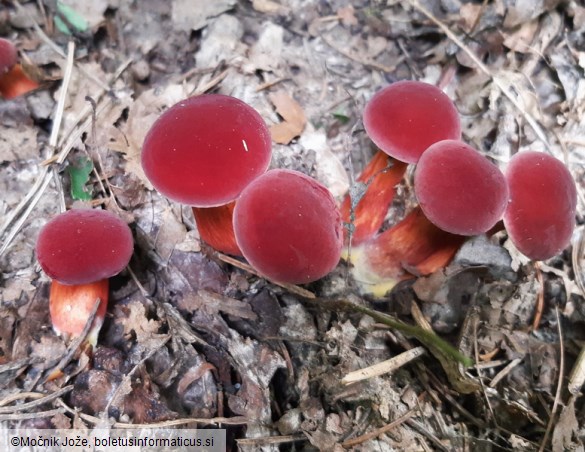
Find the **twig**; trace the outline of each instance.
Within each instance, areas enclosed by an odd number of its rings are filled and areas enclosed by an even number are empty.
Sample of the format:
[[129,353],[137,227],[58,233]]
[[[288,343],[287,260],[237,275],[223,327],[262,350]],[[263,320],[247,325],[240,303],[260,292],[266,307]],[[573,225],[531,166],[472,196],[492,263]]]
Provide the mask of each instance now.
[[[219,424],[232,425],[244,425],[250,422],[248,419],[242,416],[235,416],[230,418],[221,417],[209,418],[186,418],[147,424],[135,424],[119,422],[113,422],[110,427],[117,428],[163,428],[196,423],[207,425],[215,425]],[[70,407],[61,399],[57,399],[57,402],[62,406],[64,410],[74,415],[78,415],[82,419],[94,425],[102,425],[104,420],[78,411]]]
[[555,397],[546,430],[539,448],[539,452],[543,452],[545,450],[548,440],[556,420],[557,411],[561,401],[561,395],[564,377],[564,343],[560,317],[559,314],[558,306],[555,306],[555,314],[557,323],[559,338],[559,346],[560,350],[558,379]]
[[6,399],[0,402],[0,414],[13,413],[18,411],[22,411],[30,409],[49,402],[60,397],[69,392],[73,389],[73,385],[69,385],[62,388],[51,394],[27,393],[29,397],[33,394],[41,397],[36,400],[19,405],[11,406],[3,406],[7,403]]
[[59,362],[51,371],[46,373],[44,380],[45,381],[49,380],[63,370],[73,357],[79,348],[86,339],[91,329],[98,309],[102,301],[100,298],[96,298],[93,307],[82,331],[70,344],[65,354]]
[[528,112],[524,108],[517,100],[512,92],[499,77],[494,74],[475,54],[466,44],[462,41],[442,22],[431,13],[427,8],[420,4],[419,0],[408,0],[410,4],[424,15],[439,27],[447,37],[466,53],[479,69],[492,79],[494,85],[498,87],[503,94],[510,100],[516,109],[523,115],[527,122],[532,128],[536,134],[550,152],[551,148],[547,138],[542,128],[535,118]]
[[402,353],[392,358],[362,369],[348,373],[341,379],[341,383],[346,385],[385,374],[393,372],[398,369],[426,353],[426,349],[420,346],[419,346]]
[[350,448],[356,446],[365,442],[376,438],[392,430],[408,420],[413,416],[415,412],[415,407],[398,418],[382,427],[374,430],[358,437],[345,441],[340,445],[345,448]]
[[33,419],[41,418],[46,417],[50,417],[55,415],[64,413],[65,410],[61,408],[57,409],[46,411],[30,413],[12,414],[6,414],[0,415],[0,421],[13,421]]
[[495,376],[492,380],[489,385],[489,387],[494,388],[495,388],[500,381],[507,375],[511,372],[512,369],[522,362],[522,358],[515,358]]
[[539,288],[537,296],[537,301],[535,311],[535,313],[532,324],[532,330],[535,331],[538,329],[542,316],[544,308],[544,280],[542,272],[540,267],[539,262],[535,262],[534,267],[537,280],[539,284]]
[[[4,253],[38,202],[51,181],[51,177],[48,166],[44,166],[41,171],[36,181],[23,199],[9,214],[6,220],[0,230],[0,237],[3,236],[10,226],[16,221],[12,228],[8,232],[0,249],[0,256]],[[70,131],[64,134],[58,146],[61,150],[59,154],[50,159],[47,163],[53,163],[62,164],[65,160],[76,142],[87,130],[91,123],[86,119],[91,110],[87,106],[74,123]],[[121,65],[116,73],[110,78],[109,83],[112,84],[127,68],[132,60],[128,59]],[[107,98],[98,109],[98,114],[102,112],[112,101]],[[97,97],[103,96],[104,92],[100,92]],[[81,121],[85,122],[80,125]]]
[[[262,278],[266,278],[261,275],[251,266],[236,259],[221,253],[216,252],[217,257],[222,261]],[[280,283],[270,280],[271,283],[281,287],[304,298],[310,299],[314,299],[317,297],[314,293],[307,290],[299,286],[291,284],[284,283]]]
[[320,36],[327,45],[347,58],[368,67],[388,73],[391,73],[395,71],[397,66],[404,60],[403,56],[397,58],[396,63],[392,66],[386,66],[368,58],[361,58],[356,55],[352,52],[346,50],[338,46],[332,41],[324,34],[320,34]]

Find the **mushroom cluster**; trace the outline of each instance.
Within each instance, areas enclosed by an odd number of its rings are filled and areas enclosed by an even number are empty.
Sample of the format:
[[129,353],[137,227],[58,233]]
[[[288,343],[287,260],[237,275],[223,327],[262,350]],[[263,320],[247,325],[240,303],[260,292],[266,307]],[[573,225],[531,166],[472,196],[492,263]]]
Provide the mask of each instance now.
[[243,255],[260,274],[280,283],[308,283],[323,277],[336,266],[340,258],[343,239],[341,217],[334,200],[326,188],[314,180],[300,173],[284,170],[267,171],[271,157],[271,138],[266,124],[254,109],[239,99],[219,94],[207,94],[186,99],[171,107],[154,123],[145,139],[142,151],[142,165],[147,176],[157,190],[172,200],[192,206],[200,238],[216,250],[236,255]]
[[73,209],[57,216],[44,225],[37,239],[36,248],[37,258],[43,270],[52,280],[49,304],[50,314],[53,326],[57,333],[78,336],[82,333],[97,302],[98,304],[93,323],[86,340],[94,346],[107,309],[108,298],[109,278],[118,274],[127,266],[133,251],[133,241],[132,234],[127,224],[113,213],[104,210],[84,209]]
[[[446,265],[467,237],[488,232],[502,220],[511,240],[521,252],[531,259],[540,260],[551,258],[568,246],[574,228],[577,196],[575,184],[568,169],[553,156],[525,150],[512,158],[505,173],[474,149],[462,141],[459,117],[455,106],[444,93],[432,85],[414,81],[401,81],[393,84],[375,94],[365,107],[363,121],[368,136],[381,150],[365,169],[361,182],[370,181],[369,187],[353,212],[355,229],[351,238],[351,257],[355,278],[365,291],[380,296],[402,279],[430,273]],[[414,191],[419,204],[401,222],[382,233],[378,233],[395,192],[395,187],[409,164],[416,164],[414,175]],[[346,222],[351,219],[349,195],[344,201],[342,213]]]

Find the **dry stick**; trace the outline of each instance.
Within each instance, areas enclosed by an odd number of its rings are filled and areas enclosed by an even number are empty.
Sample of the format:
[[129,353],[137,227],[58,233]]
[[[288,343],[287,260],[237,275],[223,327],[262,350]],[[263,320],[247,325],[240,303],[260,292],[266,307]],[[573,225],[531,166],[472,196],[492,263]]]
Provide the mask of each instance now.
[[522,362],[523,358],[515,358],[506,365],[492,380],[489,385],[490,388],[495,388],[496,386],[504,377],[510,373],[512,369]]
[[544,280],[541,268],[538,261],[534,262],[534,267],[537,280],[539,284],[539,288],[537,296],[537,301],[536,306],[535,313],[532,324],[532,330],[535,331],[538,329],[542,316],[544,308]]
[[[60,95],[55,111],[55,115],[49,140],[49,146],[52,153],[57,143],[58,136],[63,116],[64,108],[72,72],[73,68],[75,46],[72,40],[68,45],[68,49],[67,62]],[[32,200],[31,205],[34,207],[40,198],[37,192],[30,191],[27,195],[21,202],[8,216],[0,232],[0,237],[8,227],[14,220],[20,211],[21,206],[24,207],[28,202]],[[5,251],[24,223],[25,220],[33,209],[29,207],[26,213],[12,230],[4,242],[2,248],[0,248],[0,256]],[[41,170],[41,174],[33,188],[38,186],[40,194],[44,192],[50,180],[49,169],[46,167]]]
[[[20,214],[20,217],[17,222],[8,233],[6,238],[0,250],[0,256],[4,253],[46,190],[51,180],[48,167],[44,166],[35,182],[25,197],[10,213],[7,220],[0,230],[1,237]],[[52,163],[63,164],[74,144],[89,128],[90,123],[86,118],[84,123],[80,125],[80,123],[91,111],[88,106],[81,113],[69,132],[65,134],[57,146],[62,149],[58,155],[50,159],[47,163]],[[109,83],[112,83],[125,71],[132,60],[128,59],[123,63],[115,74],[110,78]],[[98,109],[98,115],[112,102],[107,98]],[[105,93],[101,92],[98,96],[102,96]]]
[[349,448],[379,437],[379,436],[392,430],[408,420],[414,415],[415,407],[398,418],[386,425],[380,428],[374,430],[358,437],[345,441],[340,445],[345,448]]
[[[24,14],[32,23],[35,31],[42,41],[43,41],[57,54],[65,60],[66,56],[62,49],[53,41],[45,33],[28,11],[24,9],[18,0],[13,0],[13,3],[19,11],[19,12]],[[89,72],[79,66],[78,69],[83,75],[105,91],[109,90],[109,86]]]
[[46,381],[57,372],[61,372],[73,357],[79,348],[86,339],[90,331],[98,309],[102,301],[100,298],[96,298],[92,309],[81,334],[74,339],[69,346],[65,354],[58,363],[51,371],[47,373],[42,382]]
[[11,406],[4,406],[0,407],[0,414],[14,413],[14,412],[27,410],[49,402],[60,397],[69,392],[73,389],[74,385],[70,385],[62,388],[57,391],[47,395],[38,393],[28,393],[29,395],[33,394],[36,396],[40,396],[40,398],[36,400],[19,405]]
[[489,411],[492,417],[493,421],[496,426],[498,425],[494,410],[489,399],[483,379],[483,376],[480,368],[477,363],[480,363],[479,352],[479,348],[477,332],[477,328],[479,320],[477,317],[473,320],[473,335],[474,343],[475,367],[478,375],[478,379],[481,386],[483,396],[484,396]]
[[356,55],[352,52],[346,50],[338,46],[332,41],[324,34],[320,34],[320,36],[327,45],[347,58],[368,67],[388,73],[391,73],[395,71],[397,66],[403,61],[404,57],[399,57],[396,62],[393,66],[386,66],[368,58],[363,59]]
[[564,366],[564,343],[560,318],[559,313],[558,306],[555,306],[555,314],[557,323],[559,338],[560,355],[559,366],[558,381],[553,405],[545,433],[539,448],[539,452],[543,452],[545,450],[548,439],[555,423],[558,406],[560,405],[561,393],[563,384]]
[[43,417],[51,417],[55,415],[65,413],[65,410],[61,408],[57,409],[46,411],[30,413],[12,414],[0,415],[0,421],[17,421],[22,420],[35,419]]
[[[236,259],[221,253],[217,252],[215,253],[221,261],[225,262],[243,270],[247,272],[255,275],[262,278],[265,278],[257,272],[251,266]],[[285,283],[280,283],[270,280],[266,278],[270,282],[287,290],[292,293],[308,299],[314,299],[316,298],[315,294],[299,286],[291,284]]]
[[[110,423],[110,426],[114,428],[131,428],[135,429],[140,428],[163,428],[176,426],[195,423],[210,425],[224,424],[229,425],[244,425],[250,422],[248,419],[242,416],[236,416],[231,418],[220,417],[210,418],[186,418],[147,424],[136,424],[117,422]],[[61,399],[57,399],[57,401],[63,408],[63,409],[71,414],[75,415],[86,421],[95,425],[100,425],[104,424],[104,420],[78,411],[70,407]]]
[[407,364],[411,361],[423,355],[427,352],[425,348],[421,346],[419,346],[404,352],[392,358],[375,364],[371,366],[347,373],[341,380],[341,384],[348,385],[360,381],[393,372]]
[[498,76],[494,75],[490,69],[484,64],[466,44],[462,41],[444,24],[437,18],[426,8],[420,4],[419,0],[408,0],[412,6],[423,14],[440,28],[447,37],[466,53],[479,69],[491,78],[493,82],[521,113],[539,138],[544,144],[549,152],[551,152],[551,147],[542,128],[536,119],[528,112],[524,108],[517,100],[512,92]]

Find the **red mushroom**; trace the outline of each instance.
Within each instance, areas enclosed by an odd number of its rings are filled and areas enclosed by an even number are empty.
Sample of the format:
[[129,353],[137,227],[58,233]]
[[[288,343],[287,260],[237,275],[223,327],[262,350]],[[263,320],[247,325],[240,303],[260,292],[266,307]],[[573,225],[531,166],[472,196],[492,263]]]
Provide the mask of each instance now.
[[18,55],[17,50],[12,42],[0,37],[0,97],[7,99],[12,99],[16,97],[38,88],[38,83],[27,75],[20,64],[17,64]]
[[57,216],[48,222],[41,230],[36,245],[37,258],[42,268],[52,280],[49,306],[53,327],[57,333],[78,336],[83,330],[98,299],[100,303],[87,341],[94,346],[107,308],[109,278],[119,273],[129,262],[133,249],[132,233],[126,223],[117,216],[105,210],[78,209],[68,211]]
[[339,262],[343,238],[343,227],[340,214],[332,195],[325,187],[313,179],[299,172],[281,169],[269,171],[252,182],[240,195],[234,211],[234,229],[237,242],[245,258],[259,273],[277,282],[298,284],[312,282],[328,274]]
[[568,169],[557,159],[547,154],[531,151],[525,151],[517,154],[511,159],[505,173],[509,188],[510,200],[504,215],[504,224],[510,238],[521,253],[534,260],[545,260],[556,255],[569,245],[574,227],[577,201],[577,193],[575,183]]
[[445,140],[434,144],[427,149],[419,160],[414,177],[415,194],[426,217],[438,227],[450,233],[469,236],[484,233],[493,227],[502,217],[508,201],[508,188],[503,174],[498,168],[474,149],[459,140]]
[[[228,252],[235,242],[231,225],[231,208],[220,209],[216,212],[204,212],[198,215],[197,210],[222,206],[234,201],[245,187],[268,168],[271,156],[271,139],[269,131],[261,116],[251,107],[242,101],[233,97],[215,94],[192,97],[180,102],[169,109],[154,123],[145,139],[142,151],[142,165],[148,178],[159,192],[171,199],[194,207],[194,213],[198,220],[210,217],[214,221],[213,226],[198,224],[203,239],[215,247]],[[227,250],[221,244],[228,243]]]
[[3,75],[15,66],[17,62],[17,52],[16,48],[12,42],[2,38],[0,38],[0,75]]
[[417,81],[398,81],[378,92],[373,97],[366,105],[363,115],[363,121],[366,132],[370,138],[380,149],[398,160],[409,163],[416,163],[424,151],[431,145],[439,141],[449,139],[460,139],[461,135],[460,121],[457,110],[448,96],[435,86]]

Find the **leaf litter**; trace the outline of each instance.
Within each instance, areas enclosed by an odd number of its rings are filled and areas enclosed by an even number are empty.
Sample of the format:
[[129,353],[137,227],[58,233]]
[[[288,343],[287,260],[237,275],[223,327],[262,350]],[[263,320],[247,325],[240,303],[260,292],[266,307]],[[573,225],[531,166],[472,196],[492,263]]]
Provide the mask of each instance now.
[[[434,355],[424,354],[390,372],[343,387],[342,378],[412,350],[420,343],[359,311],[327,311],[280,287],[223,262],[200,243],[190,213],[153,192],[140,167],[140,148],[147,130],[162,111],[189,94],[213,91],[235,95],[255,106],[277,135],[272,166],[299,169],[322,180],[339,199],[374,151],[363,133],[354,130],[365,101],[380,87],[394,80],[413,78],[442,83],[460,110],[465,139],[502,166],[519,149],[546,150],[566,163],[577,181],[579,196],[578,220],[583,222],[585,142],[583,118],[585,43],[579,30],[585,23],[585,8],[577,2],[468,2],[458,1],[359,2],[299,0],[202,2],[199,9],[182,0],[146,5],[70,0],[41,9],[34,2],[8,2],[0,15],[0,34],[15,38],[22,55],[46,80],[37,94],[0,103],[0,210],[3,218],[13,212],[42,173],[58,101],[64,99],[57,151],[70,154],[61,164],[49,163],[52,176],[32,210],[22,210],[22,224],[11,237],[3,224],[0,288],[0,400],[16,414],[18,395],[33,391],[46,396],[73,385],[53,400],[26,410],[31,419],[18,421],[1,414],[12,425],[69,427],[84,425],[189,422],[212,425],[223,419],[242,450],[333,450],[477,450],[483,446],[503,450],[582,450],[582,400],[573,386],[567,395],[566,380],[583,344],[583,255],[562,254],[539,268],[520,256],[502,233],[469,241],[446,269],[402,286],[372,306],[434,331],[478,361],[468,369],[449,368],[447,376]],[[132,223],[137,243],[130,270],[112,280],[113,299],[92,361],[75,354],[59,379],[43,382],[40,375],[64,354],[68,345],[50,329],[48,314],[48,278],[39,271],[33,251],[39,228],[61,208],[75,201],[67,188],[67,168],[89,156],[96,169],[71,186],[75,193],[93,193],[92,202],[114,209]],[[342,267],[323,281],[308,288],[315,294],[364,304]],[[76,57],[70,86],[62,90],[68,39],[76,41]],[[87,95],[96,102],[94,135]],[[65,22],[70,35],[61,27],[44,28],[57,19]],[[582,249],[576,233],[575,250]]]

